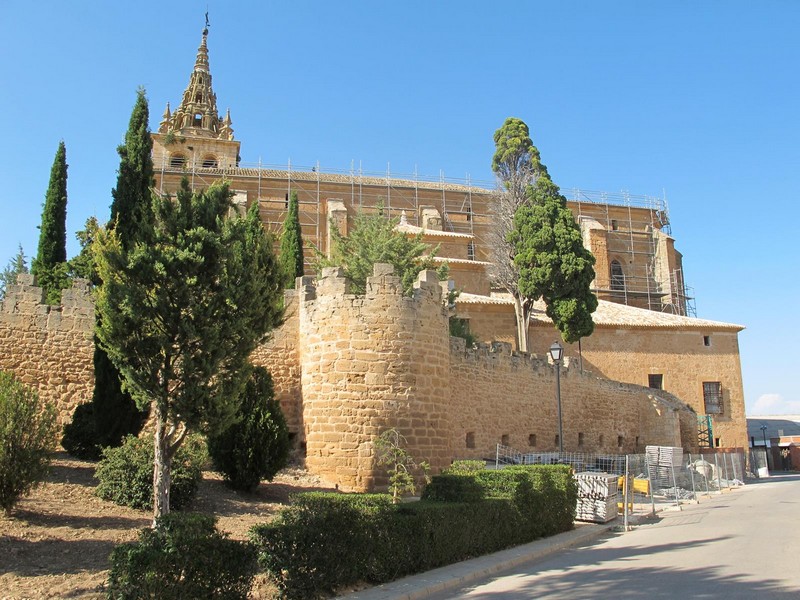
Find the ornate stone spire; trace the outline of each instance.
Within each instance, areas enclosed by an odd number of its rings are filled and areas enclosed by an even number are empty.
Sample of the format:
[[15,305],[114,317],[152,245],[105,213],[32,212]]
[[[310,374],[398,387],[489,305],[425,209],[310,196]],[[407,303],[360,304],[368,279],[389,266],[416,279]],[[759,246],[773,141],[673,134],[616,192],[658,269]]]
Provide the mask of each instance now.
[[202,40],[198,49],[194,68],[190,76],[189,83],[185,90],[180,104],[170,116],[168,107],[159,129],[160,133],[173,133],[200,137],[233,140],[233,134],[229,111],[223,123],[217,111],[216,98],[212,86],[212,77],[210,73],[207,42],[208,30],[207,25],[202,32]]

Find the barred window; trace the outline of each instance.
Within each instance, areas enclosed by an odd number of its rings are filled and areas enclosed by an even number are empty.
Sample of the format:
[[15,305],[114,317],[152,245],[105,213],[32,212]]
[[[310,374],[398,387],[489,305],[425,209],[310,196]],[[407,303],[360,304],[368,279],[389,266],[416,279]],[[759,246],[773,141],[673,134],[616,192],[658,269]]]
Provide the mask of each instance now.
[[703,382],[703,393],[705,409],[706,414],[723,414],[723,403],[721,383],[719,382]]

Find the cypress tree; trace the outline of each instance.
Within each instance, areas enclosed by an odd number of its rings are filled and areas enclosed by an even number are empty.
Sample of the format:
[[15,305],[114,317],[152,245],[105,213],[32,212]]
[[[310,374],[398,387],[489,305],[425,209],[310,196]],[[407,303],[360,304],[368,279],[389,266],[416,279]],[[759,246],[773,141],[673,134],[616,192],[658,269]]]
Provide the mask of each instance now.
[[299,220],[299,210],[297,193],[293,191],[290,197],[287,215],[284,221],[280,244],[279,266],[284,288],[292,290],[295,286],[295,279],[304,275],[304,260],[302,235]]
[[590,284],[594,278],[594,256],[583,246],[581,232],[572,213],[558,187],[543,168],[537,180],[528,190],[529,201],[519,207],[514,215],[513,229],[508,238],[514,246],[514,263],[519,271],[518,284],[520,293],[523,297],[535,299],[542,298],[546,305],[546,313],[552,320],[566,342],[573,343],[592,333],[594,328],[592,314],[599,305]]
[[108,229],[115,230],[124,248],[132,247],[149,229],[152,221],[151,190],[154,184],[154,170],[152,160],[152,141],[149,128],[149,110],[145,91],[140,88],[137,92],[137,99],[132,112],[124,144],[116,148],[120,158],[117,185],[112,191],[111,218]]
[[44,289],[48,303],[59,303],[60,293],[69,283],[66,273],[66,221],[67,199],[67,169],[65,144],[63,139],[59,144],[51,170],[50,178],[43,208],[37,256],[33,259],[31,271]]
[[[154,172],[152,160],[152,141],[149,128],[149,109],[145,91],[139,88],[124,143],[117,148],[120,159],[117,184],[112,191],[111,219],[107,229],[116,231],[117,236],[124,248],[129,248],[148,234],[152,220],[152,187],[154,183]],[[95,386],[92,400],[95,430],[98,446],[118,446],[126,434],[139,434],[148,412],[139,410],[130,395],[122,390],[120,373],[110,360],[106,353],[95,340],[94,368],[95,372]]]

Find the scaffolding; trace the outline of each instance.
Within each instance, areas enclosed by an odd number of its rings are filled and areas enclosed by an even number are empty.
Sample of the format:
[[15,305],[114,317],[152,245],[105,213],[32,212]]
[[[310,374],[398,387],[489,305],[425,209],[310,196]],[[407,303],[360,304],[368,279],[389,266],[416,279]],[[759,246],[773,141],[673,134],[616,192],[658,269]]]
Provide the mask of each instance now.
[[[381,211],[389,219],[405,214],[408,224],[421,226],[421,207],[434,206],[440,211],[444,231],[472,236],[467,255],[478,261],[491,261],[487,240],[493,218],[491,208],[497,182],[448,177],[441,171],[437,177],[393,173],[388,162],[385,172],[366,171],[352,161],[349,169],[323,169],[318,161],[315,165],[249,163],[242,163],[236,168],[206,168],[195,162],[181,166],[171,166],[164,155],[160,180],[162,192],[165,180],[173,190],[182,176],[191,174],[192,187],[204,187],[221,178],[229,179],[234,190],[247,192],[249,199],[257,199],[262,219],[267,227],[276,234],[280,231],[292,192],[297,194],[307,267],[312,262],[316,252],[325,250],[327,231],[327,202],[336,199],[365,212]],[[594,292],[603,299],[653,310],[694,316],[693,300],[685,284],[681,265],[666,266],[663,247],[671,232],[666,198],[631,194],[627,192],[611,193],[564,187],[562,191],[577,219],[591,219],[600,223],[606,231],[609,261],[618,261],[624,276],[615,280],[598,273]]]

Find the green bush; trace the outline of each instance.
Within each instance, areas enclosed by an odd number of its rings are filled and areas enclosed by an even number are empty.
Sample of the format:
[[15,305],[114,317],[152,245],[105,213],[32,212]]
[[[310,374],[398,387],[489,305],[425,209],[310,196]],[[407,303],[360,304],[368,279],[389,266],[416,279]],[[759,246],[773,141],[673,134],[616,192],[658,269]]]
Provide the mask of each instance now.
[[269,372],[262,367],[254,367],[242,395],[239,412],[241,420],[220,434],[208,437],[208,450],[216,470],[222,474],[229,486],[237,490],[250,491],[256,488],[261,480],[271,480],[278,471],[286,465],[290,446],[288,429],[278,401],[274,399],[273,383]]
[[[153,508],[154,445],[152,436],[141,438],[128,436],[120,447],[103,449],[103,457],[96,468],[95,477],[100,481],[95,492],[100,497],[131,508],[148,510]],[[196,436],[189,436],[177,451],[172,461],[171,470],[170,508],[178,509],[186,505],[193,499],[202,476],[202,467],[206,459],[204,440]]]
[[478,502],[486,497],[486,490],[476,479],[474,475],[464,474],[450,474],[444,473],[432,478],[431,482],[427,485],[422,495],[422,499],[441,502]]
[[376,527],[374,521],[381,520],[392,505],[391,496],[382,494],[342,494],[311,492],[297,495],[293,504],[282,511],[272,523],[255,526],[251,531],[251,539],[259,548],[259,563],[269,574],[283,594],[289,598],[313,598],[331,594],[339,587],[360,580],[372,556],[370,535]]
[[75,457],[87,460],[98,460],[101,456],[101,449],[98,444],[94,418],[94,404],[90,402],[78,404],[73,414],[72,421],[64,425],[61,445],[69,454]]
[[486,463],[482,460],[455,460],[451,465],[442,472],[445,474],[470,475],[481,471],[486,470]]
[[[271,523],[257,526],[251,530],[251,540],[258,549],[260,563],[287,598],[314,598],[330,595],[345,586],[362,581],[376,584],[530,541],[538,537],[572,529],[572,521],[564,521],[565,506],[575,507],[576,495],[569,467],[539,467],[543,472],[525,470],[481,471],[471,475],[443,475],[434,477],[421,502],[395,504],[386,495],[302,494]],[[470,501],[450,502],[458,490],[465,493]]]
[[37,393],[19,382],[12,374],[0,370],[0,507],[5,511],[10,510],[20,497],[28,493],[46,476],[49,467],[50,453],[54,448],[57,430],[55,410],[52,405],[40,402]]
[[106,597],[116,600],[148,598],[171,599],[197,599],[201,598],[246,599],[257,567],[254,549],[248,544],[230,540],[215,529],[215,517],[193,513],[170,513],[158,519],[156,529],[143,529],[137,542],[116,546],[110,557],[111,564]]

